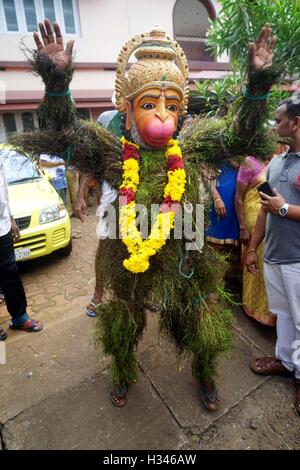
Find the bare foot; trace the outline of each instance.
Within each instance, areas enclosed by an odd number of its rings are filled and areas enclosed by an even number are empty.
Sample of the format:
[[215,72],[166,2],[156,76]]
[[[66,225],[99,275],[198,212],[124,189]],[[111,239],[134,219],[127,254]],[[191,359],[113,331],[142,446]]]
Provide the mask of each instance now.
[[118,407],[124,407],[127,403],[127,394],[128,390],[126,386],[119,384],[115,384],[111,393],[111,400],[114,405]]

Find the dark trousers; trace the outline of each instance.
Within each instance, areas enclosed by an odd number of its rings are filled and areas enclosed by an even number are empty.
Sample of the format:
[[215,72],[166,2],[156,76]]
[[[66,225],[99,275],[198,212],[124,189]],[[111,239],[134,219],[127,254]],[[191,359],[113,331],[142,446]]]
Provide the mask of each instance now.
[[5,235],[0,237],[0,286],[3,291],[8,312],[13,319],[17,319],[26,312],[27,302],[22,281],[20,277],[15,258],[12,234],[10,232]]

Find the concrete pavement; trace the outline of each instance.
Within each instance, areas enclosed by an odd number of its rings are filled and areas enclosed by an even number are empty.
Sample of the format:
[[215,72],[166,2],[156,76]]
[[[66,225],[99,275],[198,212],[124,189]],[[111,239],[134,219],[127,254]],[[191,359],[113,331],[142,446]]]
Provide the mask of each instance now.
[[[46,258],[22,264],[21,271],[28,298],[29,310],[33,316],[44,321],[45,327],[42,333],[10,332],[6,342],[7,364],[0,366],[0,412],[1,446],[7,449],[244,449],[300,449],[299,419],[293,409],[293,385],[290,379],[262,378],[251,373],[247,365],[252,354],[273,353],[275,332],[248,319],[237,308],[234,338],[234,348],[230,356],[221,358],[219,366],[222,409],[214,414],[208,413],[201,405],[197,386],[191,374],[189,359],[184,359],[178,363],[173,346],[168,339],[158,334],[158,316],[152,312],[148,312],[148,327],[138,349],[139,371],[138,381],[130,389],[128,405],[123,409],[115,408],[109,400],[110,383],[109,362],[92,343],[93,320],[84,315],[84,307],[93,290],[94,274],[94,254],[97,243],[95,232],[96,218],[92,210],[84,226],[76,219],[72,219],[73,228],[82,230],[82,238],[73,240],[74,250],[69,258],[61,258],[54,254]],[[7,327],[9,319],[5,307],[0,307],[0,326]]]

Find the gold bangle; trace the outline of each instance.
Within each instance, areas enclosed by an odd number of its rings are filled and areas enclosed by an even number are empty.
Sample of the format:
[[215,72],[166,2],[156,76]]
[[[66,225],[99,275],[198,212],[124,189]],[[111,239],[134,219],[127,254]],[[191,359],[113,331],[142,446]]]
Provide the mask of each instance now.
[[256,249],[252,248],[250,249],[249,250],[248,248],[247,253],[255,252],[256,254]]
[[214,198],[214,203],[218,201],[221,201],[221,198],[216,198],[215,200]]

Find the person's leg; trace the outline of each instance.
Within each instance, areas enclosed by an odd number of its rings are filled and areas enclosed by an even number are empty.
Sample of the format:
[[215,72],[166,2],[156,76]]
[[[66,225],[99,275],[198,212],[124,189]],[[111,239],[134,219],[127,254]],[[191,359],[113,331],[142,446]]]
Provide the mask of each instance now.
[[73,169],[67,169],[66,173],[66,177],[68,186],[67,203],[67,206],[69,214],[72,214],[75,210],[75,204],[77,196],[77,194],[79,186],[79,174],[77,170]]
[[295,328],[292,315],[287,286],[288,280],[285,280],[283,274],[281,265],[273,265],[266,263],[264,265],[264,276],[268,299],[269,307],[272,312],[277,315],[276,330],[277,328],[277,339],[275,351],[275,356],[288,371],[294,371],[294,365],[292,361],[292,352],[293,354],[292,344],[295,338]]
[[27,303],[22,281],[21,281],[15,259],[12,236],[10,232],[0,238],[0,279],[7,306],[7,309],[14,322],[21,318],[26,312]]
[[15,258],[12,235],[10,232],[0,238],[0,281],[3,291],[6,303],[7,309],[12,318],[12,324],[11,326],[17,329],[25,329],[28,331],[39,331],[42,327],[41,323],[30,319],[26,311],[27,303],[22,281],[20,277]]
[[138,342],[141,336],[146,323],[146,315],[143,309],[136,308],[131,304],[124,300],[119,299],[115,297],[112,301],[104,303],[101,307],[101,316],[100,314],[95,328],[96,336],[102,344],[105,355],[112,355],[112,367],[111,365],[112,374],[113,388],[111,392],[111,400],[113,404],[119,407],[125,406],[127,402],[127,393],[129,385],[133,383],[136,379],[137,367],[134,349]]
[[292,323],[291,330],[287,336],[287,341],[291,341],[286,346],[287,351],[290,355],[289,358],[289,362],[293,364],[295,372],[295,378],[300,380],[300,263],[283,265],[281,267],[283,281],[290,309]]
[[1,281],[0,284],[0,305],[4,303],[5,302],[3,290],[1,286]]
[[91,317],[95,317],[97,314],[97,308],[100,304],[102,300],[103,294],[103,273],[101,261],[101,254],[102,250],[101,245],[101,241],[99,241],[96,254],[95,261],[95,275],[96,283],[94,292],[92,297],[88,305],[86,310],[86,314]]
[[[0,330],[0,341],[4,341],[7,337],[7,335],[3,329],[1,327]],[[0,284],[0,305],[4,303],[5,301],[3,291],[1,285],[1,281]]]

